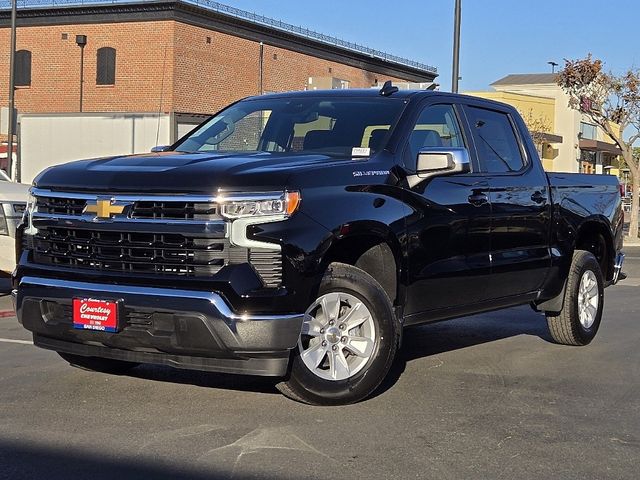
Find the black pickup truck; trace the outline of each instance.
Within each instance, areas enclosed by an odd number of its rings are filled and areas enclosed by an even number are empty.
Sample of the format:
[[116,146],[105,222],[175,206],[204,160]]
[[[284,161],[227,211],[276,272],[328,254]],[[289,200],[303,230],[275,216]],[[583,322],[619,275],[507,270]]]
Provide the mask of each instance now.
[[143,362],[210,371],[282,377],[278,387],[288,397],[312,404],[344,404],[360,400],[372,393],[386,376],[401,343],[404,327],[524,304],[545,313],[552,337],[565,345],[586,345],[594,338],[601,322],[604,288],[615,283],[621,272],[623,218],[618,180],[612,176],[545,173],[523,120],[512,107],[487,100],[432,91],[400,91],[386,83],[382,89],[283,93],[244,99],[221,111],[170,147],[149,154],[78,161],[47,169],[36,178],[18,239],[18,264],[13,277],[13,294],[20,323],[32,332],[35,345],[56,351],[73,366],[120,373]]

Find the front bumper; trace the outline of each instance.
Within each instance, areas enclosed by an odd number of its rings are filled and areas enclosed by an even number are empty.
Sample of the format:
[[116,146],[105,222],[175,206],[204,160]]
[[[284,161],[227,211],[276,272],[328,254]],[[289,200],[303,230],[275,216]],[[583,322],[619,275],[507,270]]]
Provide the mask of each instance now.
[[[18,287],[13,293],[18,320],[29,330],[33,332],[35,344],[44,348],[81,355],[111,358],[143,363],[163,364],[181,368],[244,374],[279,376],[286,375],[290,350],[296,346],[302,324],[303,314],[276,315],[243,315],[232,312],[222,296],[217,293],[164,288],[82,282],[26,276],[19,279]],[[74,297],[91,297],[119,302],[120,330],[116,333],[73,329],[71,304]]]

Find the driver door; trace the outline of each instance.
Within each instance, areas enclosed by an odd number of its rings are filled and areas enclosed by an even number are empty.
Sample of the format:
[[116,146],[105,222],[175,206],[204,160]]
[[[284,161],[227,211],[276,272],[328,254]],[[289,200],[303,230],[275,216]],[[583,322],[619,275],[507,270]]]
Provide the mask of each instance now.
[[[406,199],[411,212],[407,219],[408,291],[405,312],[407,323],[415,323],[447,316],[471,304],[489,299],[485,287],[491,274],[490,251],[491,206],[489,199],[489,186],[484,176],[472,165],[471,172],[428,178],[406,189]],[[428,104],[422,108],[407,141],[404,157],[409,174],[415,173],[418,152],[427,150],[431,147],[462,147],[471,150],[456,107],[452,104]]]

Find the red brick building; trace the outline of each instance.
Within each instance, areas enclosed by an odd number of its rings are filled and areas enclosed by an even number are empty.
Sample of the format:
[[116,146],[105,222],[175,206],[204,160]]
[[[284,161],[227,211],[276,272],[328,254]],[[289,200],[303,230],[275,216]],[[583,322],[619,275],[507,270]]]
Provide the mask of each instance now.
[[[16,78],[16,107],[20,113],[80,112],[81,55],[83,59],[82,78],[82,112],[161,112],[175,115],[176,124],[194,122],[200,115],[213,113],[225,105],[240,98],[265,92],[332,87],[369,87],[389,79],[404,82],[432,82],[437,74],[435,68],[344,43],[312,32],[297,31],[291,26],[212,2],[194,4],[181,1],[160,1],[132,3],[86,3],[79,5],[58,6],[30,7],[30,0],[26,0],[18,10]],[[8,51],[10,35],[10,11],[3,9],[0,13],[0,44],[6,54],[0,55],[0,104],[6,105],[8,94]],[[86,45],[83,49],[77,44],[78,36],[86,36]]]

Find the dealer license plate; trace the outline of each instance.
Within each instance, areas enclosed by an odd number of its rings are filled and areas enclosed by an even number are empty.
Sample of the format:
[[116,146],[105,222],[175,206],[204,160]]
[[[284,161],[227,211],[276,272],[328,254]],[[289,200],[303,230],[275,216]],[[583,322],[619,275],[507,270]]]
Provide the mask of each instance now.
[[88,298],[73,298],[73,326],[78,329],[93,330],[109,332],[116,332],[118,329],[118,303],[115,301],[111,301]]

